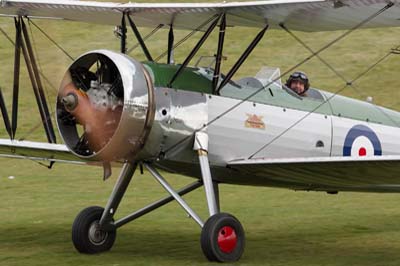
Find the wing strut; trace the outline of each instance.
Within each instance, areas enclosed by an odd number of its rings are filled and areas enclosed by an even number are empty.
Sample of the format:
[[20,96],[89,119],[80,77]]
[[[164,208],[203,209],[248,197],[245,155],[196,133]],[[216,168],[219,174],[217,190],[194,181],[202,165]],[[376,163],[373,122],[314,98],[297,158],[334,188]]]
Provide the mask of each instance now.
[[147,60],[152,62],[154,61],[147,47],[144,42],[142,37],[135,24],[131,18],[129,14],[127,14],[128,19],[130,26],[136,37],[147,59]]
[[216,94],[219,94],[221,89],[230,81],[232,77],[237,71],[253,50],[257,45],[264,35],[269,26],[268,23],[257,35],[244,52],[228,73],[224,79],[221,83],[216,91]]
[[14,19],[16,30],[15,50],[14,55],[14,70],[13,91],[12,114],[11,139],[14,139],[16,134],[17,127],[18,111],[18,105],[19,87],[20,65],[20,61],[21,43],[22,39],[21,30],[21,18],[16,19],[15,17]]
[[173,64],[174,59],[173,58],[173,53],[174,35],[173,26],[171,23],[168,37],[168,51],[167,64]]
[[185,60],[180,66],[171,79],[168,85],[168,87],[172,88],[172,84],[183,70],[188,64],[200,48],[213,30],[216,26],[221,16],[220,14],[218,17],[214,19],[214,20],[206,31],[203,35],[190,53]]
[[[56,143],[56,138],[47,103],[39,73],[32,47],[26,27],[23,18],[22,20],[21,16],[15,24],[17,33],[17,37],[15,46],[16,48],[16,56],[15,69],[19,69],[19,54],[19,49],[22,49],[22,53],[24,57],[28,72],[32,85],[39,111],[47,138],[48,142],[52,143]],[[18,97],[19,87],[18,83],[19,75],[19,70],[14,74],[14,83],[13,106],[13,119],[12,123],[13,137],[15,137],[15,132],[17,128],[17,113]],[[20,43],[18,46],[18,42]]]
[[121,53],[126,53],[126,35],[127,31],[125,17],[125,13],[123,13],[121,21],[121,34],[120,49]]
[[218,84],[220,72],[220,68],[221,64],[222,56],[224,41],[226,25],[226,14],[224,13],[221,19],[220,29],[219,36],[217,52],[216,57],[215,67],[213,81],[212,93],[215,94]]
[[39,73],[40,73],[36,62],[26,26],[22,17],[17,18],[14,18],[15,28],[16,29],[15,42],[13,42],[10,38],[6,36],[15,47],[14,54],[13,85],[12,110],[11,123],[10,121],[2,92],[0,90],[0,107],[6,129],[11,139],[15,139],[18,123],[18,115],[19,93],[20,63],[21,49],[25,60],[28,72],[32,85],[43,124],[47,137],[49,143],[56,143],[56,138],[54,129],[52,123],[51,118]]
[[[203,28],[216,18],[216,15],[214,15],[210,17],[196,28],[197,29],[194,29],[189,33],[183,37],[183,38],[178,41],[174,43],[172,49],[174,50],[178,47],[184,43],[189,39],[197,32],[203,31]],[[168,53],[168,49],[164,51],[157,57],[156,57],[155,61],[158,62],[161,58],[165,57]],[[1,27],[0,30],[1,32]]]
[[10,122],[7,110],[4,99],[1,88],[0,89],[0,107],[4,123],[5,124],[6,130],[9,135],[12,140],[13,138]]

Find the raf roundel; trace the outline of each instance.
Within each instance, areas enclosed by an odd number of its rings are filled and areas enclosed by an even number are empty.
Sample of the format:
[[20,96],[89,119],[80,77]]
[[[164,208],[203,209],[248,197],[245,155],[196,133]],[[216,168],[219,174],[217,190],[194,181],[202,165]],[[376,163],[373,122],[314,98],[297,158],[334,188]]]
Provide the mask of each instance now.
[[346,136],[343,148],[343,156],[353,156],[357,157],[370,156],[378,156],[382,155],[381,144],[376,134],[373,130],[368,127],[364,125],[356,125],[350,129]]

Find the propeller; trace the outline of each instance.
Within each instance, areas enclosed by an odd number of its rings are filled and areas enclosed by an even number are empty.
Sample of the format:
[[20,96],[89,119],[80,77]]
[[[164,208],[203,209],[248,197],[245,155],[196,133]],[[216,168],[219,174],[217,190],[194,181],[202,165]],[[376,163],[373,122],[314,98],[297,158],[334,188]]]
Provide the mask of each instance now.
[[57,124],[61,135],[67,147],[76,155],[86,160],[101,161],[106,164],[115,161],[131,161],[136,160],[141,156],[148,157],[148,150],[143,149],[151,130],[155,115],[155,104],[153,83],[150,75],[141,63],[123,54],[107,50],[95,50],[87,53],[79,57],[68,69],[61,83],[57,99]]
[[[84,155],[90,155],[98,152],[104,148],[113,136],[119,124],[123,106],[120,97],[116,96],[116,92],[123,95],[121,78],[118,72],[112,65],[103,58],[99,57],[92,65],[84,67],[80,66],[71,69],[65,76],[59,92],[59,99],[63,107],[63,114],[73,120],[77,126],[81,126],[82,129],[74,148],[77,153]],[[95,68],[94,72],[90,70]]]

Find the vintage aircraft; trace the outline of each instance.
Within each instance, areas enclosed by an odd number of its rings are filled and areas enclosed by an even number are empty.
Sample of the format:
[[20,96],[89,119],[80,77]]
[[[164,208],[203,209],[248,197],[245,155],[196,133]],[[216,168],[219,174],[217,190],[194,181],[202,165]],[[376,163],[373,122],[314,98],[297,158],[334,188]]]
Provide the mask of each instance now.
[[[4,156],[42,160],[96,164],[104,165],[104,179],[110,175],[111,163],[124,163],[106,207],[87,207],[77,216],[72,229],[73,245],[81,253],[97,253],[107,251],[113,246],[117,228],[172,201],[176,200],[201,228],[201,248],[209,261],[229,262],[238,260],[244,251],[245,237],[241,223],[232,215],[220,212],[218,184],[223,183],[279,187],[300,190],[327,191],[400,192],[399,164],[400,160],[400,113],[365,102],[310,88],[306,97],[301,97],[279,83],[281,75],[260,75],[233,81],[232,77],[262,38],[269,27],[304,31],[347,30],[336,42],[358,28],[400,26],[400,7],[398,1],[378,0],[282,0],[226,3],[167,3],[163,4],[84,2],[64,0],[1,0],[0,14],[14,18],[16,29],[13,107],[11,122],[1,96],[0,105],[9,138],[0,140],[0,151]],[[117,25],[121,39],[121,51],[97,50],[85,53],[72,63],[61,82],[57,99],[56,119],[58,128],[65,144],[57,144],[34,55],[24,20],[37,19],[59,19],[104,24]],[[15,140],[19,84],[19,69],[21,52],[26,62],[49,143],[44,143]],[[171,195],[114,222],[114,215],[137,166],[145,167]],[[262,29],[226,75],[220,73],[225,31],[227,26],[258,27]],[[137,27],[163,27],[169,30],[167,63],[156,63],[149,51]],[[182,64],[173,64],[174,31],[178,29],[201,31],[203,35]],[[189,67],[188,64],[212,31],[219,28],[219,38],[213,67]],[[189,206],[181,196],[204,185],[210,217],[204,222]],[[126,55],[126,33],[129,25],[146,55],[147,61],[140,62]],[[179,190],[174,190],[156,169],[179,173],[199,180]],[[318,56],[329,44],[318,51],[314,51],[310,57]]]

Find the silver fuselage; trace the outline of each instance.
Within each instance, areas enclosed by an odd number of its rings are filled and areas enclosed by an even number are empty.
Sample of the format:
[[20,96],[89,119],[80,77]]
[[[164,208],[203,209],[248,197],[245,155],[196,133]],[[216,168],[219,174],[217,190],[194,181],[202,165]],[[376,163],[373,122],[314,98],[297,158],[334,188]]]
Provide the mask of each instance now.
[[[201,179],[197,156],[193,149],[193,132],[208,124],[203,131],[207,132],[209,137],[208,151],[213,178],[224,183],[285,187],[308,190],[312,189],[312,184],[319,183],[318,190],[331,190],[332,182],[326,179],[303,174],[300,182],[293,173],[293,183],[286,181],[281,181],[273,176],[261,175],[236,171],[226,166],[232,161],[251,158],[275,159],[280,158],[298,158],[344,156],[344,147],[349,130],[355,126],[364,125],[373,130],[379,138],[382,155],[393,155],[400,154],[400,142],[397,137],[400,133],[400,129],[393,125],[378,124],[378,121],[370,122],[368,118],[363,120],[335,114],[336,110],[330,110],[331,113],[306,111],[277,104],[265,104],[254,101],[245,101],[231,97],[211,95],[202,93],[157,87],[155,91],[155,98],[157,103],[155,121],[144,151],[160,151],[163,158],[157,157],[157,165],[167,171],[179,173]],[[365,106],[385,116],[388,111],[394,124],[398,121],[398,114],[390,110],[384,109],[376,111],[378,107],[369,103],[350,99],[340,96],[336,96]],[[353,185],[360,185],[359,180],[335,180],[335,189],[350,190]],[[325,100],[332,95],[323,92],[323,98],[318,101],[329,103]],[[390,185],[400,185],[400,179],[396,181],[390,180]],[[357,151],[350,150],[352,156],[357,156]],[[366,150],[372,149],[367,142]],[[370,185],[369,181],[365,180],[365,185]],[[160,155],[153,153],[154,158]],[[234,107],[231,111],[225,112]]]

